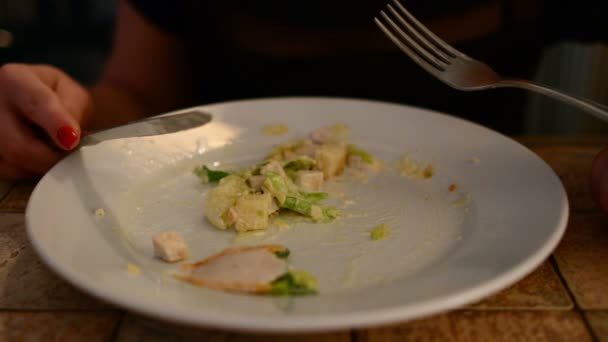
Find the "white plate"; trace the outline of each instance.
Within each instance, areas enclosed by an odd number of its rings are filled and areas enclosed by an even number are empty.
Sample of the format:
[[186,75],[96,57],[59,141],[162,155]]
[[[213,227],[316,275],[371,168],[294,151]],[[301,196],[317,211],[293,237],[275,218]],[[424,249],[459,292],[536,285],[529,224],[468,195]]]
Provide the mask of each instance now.
[[[533,270],[551,253],[564,233],[569,209],[563,186],[550,168],[530,151],[515,142],[485,128],[453,117],[411,107],[368,101],[321,98],[281,98],[231,102],[201,107],[215,116],[212,122],[198,129],[162,136],[111,141],[77,151],[55,166],[38,184],[28,204],[26,219],[29,237],[43,260],[61,276],[87,292],[122,307],[162,319],[204,326],[261,331],[313,331],[370,326],[417,318],[471,303],[505,288]],[[205,222],[201,210],[204,193],[208,190],[190,173],[195,164],[205,163],[224,168],[260,160],[274,145],[305,134],[318,127],[340,122],[350,125],[354,142],[389,163],[406,154],[423,165],[433,164],[437,175],[428,181],[412,179],[388,171],[357,184],[337,183],[330,188],[342,201],[345,217],[331,224],[297,224],[283,230],[273,228],[266,234],[235,238],[233,231],[218,231]],[[308,271],[319,279],[320,295],[308,297],[280,298],[222,293],[182,283],[170,275],[179,266],[165,264],[152,257],[151,235],[168,229],[180,231],[189,244],[192,260],[199,260],[234,244],[282,243],[291,249],[293,266]],[[387,240],[371,241],[368,231],[381,222],[392,227],[392,235]],[[285,136],[267,136],[261,133],[264,125],[286,123],[291,131]],[[127,271],[127,264],[137,265],[143,273],[136,275]],[[106,216],[102,218],[93,215],[97,208],[105,208]],[[459,187],[453,194],[447,189],[453,183]]]

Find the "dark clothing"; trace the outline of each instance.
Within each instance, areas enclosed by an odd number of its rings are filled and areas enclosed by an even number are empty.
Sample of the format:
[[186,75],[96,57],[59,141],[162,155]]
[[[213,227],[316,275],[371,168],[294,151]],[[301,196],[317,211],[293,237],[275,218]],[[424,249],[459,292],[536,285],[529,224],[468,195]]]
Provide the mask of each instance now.
[[[467,118],[507,134],[519,134],[522,128],[525,94],[522,90],[506,89],[472,93],[453,90],[425,72],[395,47],[378,53],[353,51],[346,48],[326,54],[302,56],[269,52],[243,47],[259,44],[255,41],[235,42],[233,36],[248,37],[248,32],[258,32],[267,22],[278,29],[284,25],[298,32],[319,33],[337,31],[344,33],[343,38],[364,46],[388,40],[374,25],[373,18],[385,5],[385,1],[310,0],[305,2],[279,1],[222,1],[178,0],[170,2],[155,0],[129,0],[135,9],[157,27],[178,37],[189,47],[197,95],[192,104],[198,104],[245,98],[298,95],[356,97],[396,102],[434,109]],[[532,78],[543,47],[560,39],[592,40],[607,37],[599,9],[596,14],[582,12],[593,7],[589,0],[583,0],[573,4],[559,6],[546,4],[539,18],[515,24],[510,16],[512,12],[511,3],[519,0],[503,0],[504,23],[499,30],[477,41],[459,44],[458,49],[487,63],[500,73],[511,77]],[[411,4],[402,2],[420,19],[449,14],[489,2],[482,0],[450,1],[412,0]],[[293,47],[304,44],[301,36],[293,35]],[[321,46],[332,42],[324,41],[322,33],[317,41]],[[560,24],[566,14],[571,16],[567,25]],[[372,34],[358,34],[363,27]],[[260,46],[269,43],[259,41]]]

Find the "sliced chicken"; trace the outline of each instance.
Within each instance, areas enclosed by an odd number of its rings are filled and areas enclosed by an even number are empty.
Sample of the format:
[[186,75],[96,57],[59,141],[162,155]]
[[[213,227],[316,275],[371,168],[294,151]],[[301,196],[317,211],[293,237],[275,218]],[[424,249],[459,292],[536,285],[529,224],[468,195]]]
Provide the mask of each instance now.
[[319,171],[307,170],[301,170],[295,173],[295,182],[298,187],[305,191],[311,192],[315,192],[320,191],[324,182],[324,176],[323,172]]
[[230,248],[205,260],[192,264],[183,264],[181,272],[175,275],[179,279],[186,281],[198,286],[227,291],[255,293],[266,293],[270,291],[273,282],[288,271],[287,262],[276,254],[287,251],[285,247],[278,245],[267,245],[265,246],[253,246]]

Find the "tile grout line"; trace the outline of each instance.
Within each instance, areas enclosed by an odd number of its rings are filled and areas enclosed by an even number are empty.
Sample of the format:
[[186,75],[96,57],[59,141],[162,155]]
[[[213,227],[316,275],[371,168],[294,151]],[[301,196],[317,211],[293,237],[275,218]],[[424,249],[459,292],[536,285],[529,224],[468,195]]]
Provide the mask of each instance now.
[[560,281],[566,290],[567,293],[569,297],[574,305],[574,308],[579,309],[579,306],[574,295],[574,293],[570,287],[569,284],[562,273],[556,260],[554,254],[552,254],[549,259],[550,263],[553,267]]
[[593,341],[600,341],[599,337],[596,335],[595,331],[589,322],[585,314],[585,311],[581,309],[579,305],[569,284],[562,273],[556,260],[553,254],[552,256],[551,254],[550,261],[556,272],[560,280],[564,286],[568,294],[574,305],[574,311],[579,314],[583,322]]
[[360,340],[359,335],[359,331],[356,329],[351,329],[349,333],[350,337],[350,341],[353,342],[359,342]]
[[600,340],[599,335],[598,337],[595,331],[589,322],[586,315],[585,316],[585,312],[580,309],[577,308],[576,310],[579,314],[580,315],[585,326],[589,332],[589,333],[594,342],[595,341],[599,342]]
[[126,317],[127,316],[127,312],[125,311],[121,311],[121,315],[118,321],[115,326],[111,336],[110,339],[110,341],[117,341],[118,338],[123,325]]

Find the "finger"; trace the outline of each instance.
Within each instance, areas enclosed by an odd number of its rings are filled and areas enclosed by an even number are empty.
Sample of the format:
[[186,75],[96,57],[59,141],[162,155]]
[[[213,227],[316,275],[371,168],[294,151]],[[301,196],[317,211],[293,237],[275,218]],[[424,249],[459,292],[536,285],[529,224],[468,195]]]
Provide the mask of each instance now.
[[89,93],[77,82],[64,72],[56,68],[45,65],[32,65],[31,67],[33,72],[46,84],[54,90],[60,101],[69,113],[75,118],[77,122],[81,123],[84,115],[86,115],[91,109],[91,101]]
[[76,146],[80,136],[80,128],[76,120],[67,110],[62,104],[58,97],[49,86],[42,81],[29,67],[11,64],[0,68],[0,76],[5,83],[5,89],[4,94],[6,102],[12,105],[12,109],[20,112],[36,124],[43,128],[59,147],[68,150]]
[[594,158],[591,175],[591,192],[594,200],[599,207],[608,213],[608,148],[605,148]]
[[62,153],[40,140],[31,127],[14,115],[2,115],[0,118],[0,134],[3,138],[3,147],[0,151],[0,156],[4,163],[33,174],[41,174],[45,172],[62,158]]

